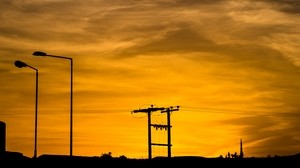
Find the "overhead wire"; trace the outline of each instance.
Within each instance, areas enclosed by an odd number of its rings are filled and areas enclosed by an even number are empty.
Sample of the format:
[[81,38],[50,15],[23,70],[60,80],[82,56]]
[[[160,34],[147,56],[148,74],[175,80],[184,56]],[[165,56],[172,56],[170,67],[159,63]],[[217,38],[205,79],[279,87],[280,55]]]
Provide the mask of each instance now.
[[[278,110],[274,111],[270,110],[260,110],[254,109],[256,110],[246,109],[224,108],[215,107],[199,106],[180,106],[180,111],[183,112],[201,113],[224,114],[242,115],[251,116],[266,116],[289,117],[300,117],[300,110],[299,113],[295,112],[282,111]],[[117,108],[113,109],[76,109],[74,110],[74,114],[79,115],[100,114],[125,113],[129,113],[133,110],[132,109],[120,108]],[[26,111],[34,111],[31,109],[8,109],[4,110],[1,110],[0,116],[19,116],[34,115],[33,113],[29,113]],[[39,115],[65,115],[69,114],[69,113],[68,109],[40,109],[39,111]],[[158,112],[152,112],[151,115],[154,116],[161,116],[166,114],[159,112]],[[144,113],[143,115],[139,114],[135,114],[131,116],[141,118],[148,116]],[[13,111],[18,111],[15,113],[11,111]],[[2,111],[7,111],[5,112]]]

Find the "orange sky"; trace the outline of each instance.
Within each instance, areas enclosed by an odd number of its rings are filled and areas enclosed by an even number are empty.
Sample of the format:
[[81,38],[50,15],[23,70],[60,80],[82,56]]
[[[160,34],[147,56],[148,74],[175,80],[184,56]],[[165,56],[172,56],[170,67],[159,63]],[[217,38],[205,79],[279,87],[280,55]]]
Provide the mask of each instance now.
[[[0,120],[6,123],[6,150],[20,152],[32,158],[34,147],[35,71],[29,68],[16,68],[13,61],[20,60],[39,70],[38,121],[38,155],[47,154],[69,154],[70,94],[70,61],[47,57],[32,57],[33,51],[43,51],[49,54],[71,57],[74,63],[73,100],[73,155],[96,156],[110,152],[115,156],[124,155],[131,158],[148,158],[147,116],[143,113],[130,113],[138,108],[180,106],[180,110],[171,114],[172,134],[172,156],[196,156],[215,157],[229,153],[239,152],[239,144],[242,137],[245,156],[289,155],[300,152],[300,131],[299,127],[300,103],[300,70],[300,5],[298,1],[274,0],[249,1],[221,0],[146,0],[140,1],[62,0],[1,0],[0,5],[0,75],[1,79],[0,96]],[[152,135],[154,141],[158,143],[166,143],[166,131],[154,131]],[[155,111],[152,116],[153,123],[166,124],[166,115]],[[153,156],[167,156],[167,147],[153,147]]]

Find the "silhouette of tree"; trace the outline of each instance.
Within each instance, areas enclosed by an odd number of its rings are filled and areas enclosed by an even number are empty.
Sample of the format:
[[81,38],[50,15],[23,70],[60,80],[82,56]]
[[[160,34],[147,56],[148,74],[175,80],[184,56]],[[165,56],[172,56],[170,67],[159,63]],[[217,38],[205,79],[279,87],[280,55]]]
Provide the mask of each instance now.
[[230,152],[229,151],[226,157],[227,158],[231,158]]
[[105,159],[112,159],[113,157],[112,158],[112,153],[110,152],[106,153],[103,153],[100,157],[100,158]]
[[122,156],[119,156],[119,159],[126,160],[124,159],[129,159],[124,155],[120,155]]
[[234,154],[231,154],[232,158],[237,158],[238,156],[236,151]]

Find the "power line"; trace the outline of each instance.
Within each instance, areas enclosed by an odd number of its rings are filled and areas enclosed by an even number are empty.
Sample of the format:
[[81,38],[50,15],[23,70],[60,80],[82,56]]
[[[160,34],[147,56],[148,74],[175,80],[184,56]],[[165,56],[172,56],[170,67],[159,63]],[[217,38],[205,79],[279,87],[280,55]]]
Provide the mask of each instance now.
[[[205,107],[185,106],[181,106],[183,111],[195,112],[200,113],[208,113],[227,114],[243,115],[258,116],[267,116],[286,117],[300,117],[300,114],[295,112],[287,112],[276,110],[275,112],[270,110],[253,110],[239,109],[221,108]],[[248,113],[245,113],[246,112]]]
[[[252,116],[265,116],[288,117],[300,117],[300,113],[286,111],[272,110],[256,110],[246,109],[224,108],[212,107],[198,106],[180,106],[182,112],[200,113],[223,114],[233,115]],[[132,111],[130,109],[122,108],[117,108],[115,109],[78,109],[74,110],[75,114],[78,115],[102,114],[111,114],[124,113],[128,113],[128,111]],[[1,109],[0,112],[1,110],[0,116],[30,116],[35,115],[32,113],[28,113],[33,111],[31,110],[33,109]],[[69,112],[65,109],[40,109],[40,115],[67,115],[68,113]],[[157,116],[164,115],[163,113],[153,113],[152,116]],[[146,115],[141,117],[133,116],[137,118],[142,118],[146,117]],[[18,111],[16,113],[12,112],[14,111]]]
[[[116,113],[128,113],[129,109],[80,109],[78,110],[74,110],[75,113],[79,115],[90,114],[104,114],[111,113],[109,114]],[[5,113],[0,113],[0,115],[12,116],[21,115],[28,115],[30,116],[35,114],[27,113],[32,111],[32,109],[10,109],[8,110],[0,110],[3,111],[10,111]],[[65,109],[39,109],[40,115],[64,115],[69,114],[67,110]],[[13,113],[12,111],[18,111],[17,113]],[[25,113],[19,113],[21,112],[27,112]]]

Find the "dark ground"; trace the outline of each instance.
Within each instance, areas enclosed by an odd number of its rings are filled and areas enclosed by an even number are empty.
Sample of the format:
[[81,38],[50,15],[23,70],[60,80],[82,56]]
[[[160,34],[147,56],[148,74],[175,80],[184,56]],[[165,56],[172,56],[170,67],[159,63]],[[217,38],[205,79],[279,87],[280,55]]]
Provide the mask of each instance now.
[[138,159],[126,158],[125,156],[119,157],[114,157],[108,156],[104,157],[98,156],[100,157],[72,156],[73,157],[62,155],[42,155],[36,158],[31,158],[23,156],[21,153],[15,152],[7,152],[6,154],[2,154],[0,158],[0,167],[14,167],[18,166],[27,167],[61,167],[59,166],[68,167],[77,167],[81,166],[86,167],[116,167],[114,166],[123,167],[133,167],[135,166],[141,168],[147,166],[157,167],[162,166],[199,167],[241,167],[253,167],[251,168],[260,167],[300,167],[300,154],[298,154],[287,156],[279,156],[260,158],[250,157],[252,158],[210,158],[190,156],[170,157],[172,158],[164,157],[156,157],[152,159]]

